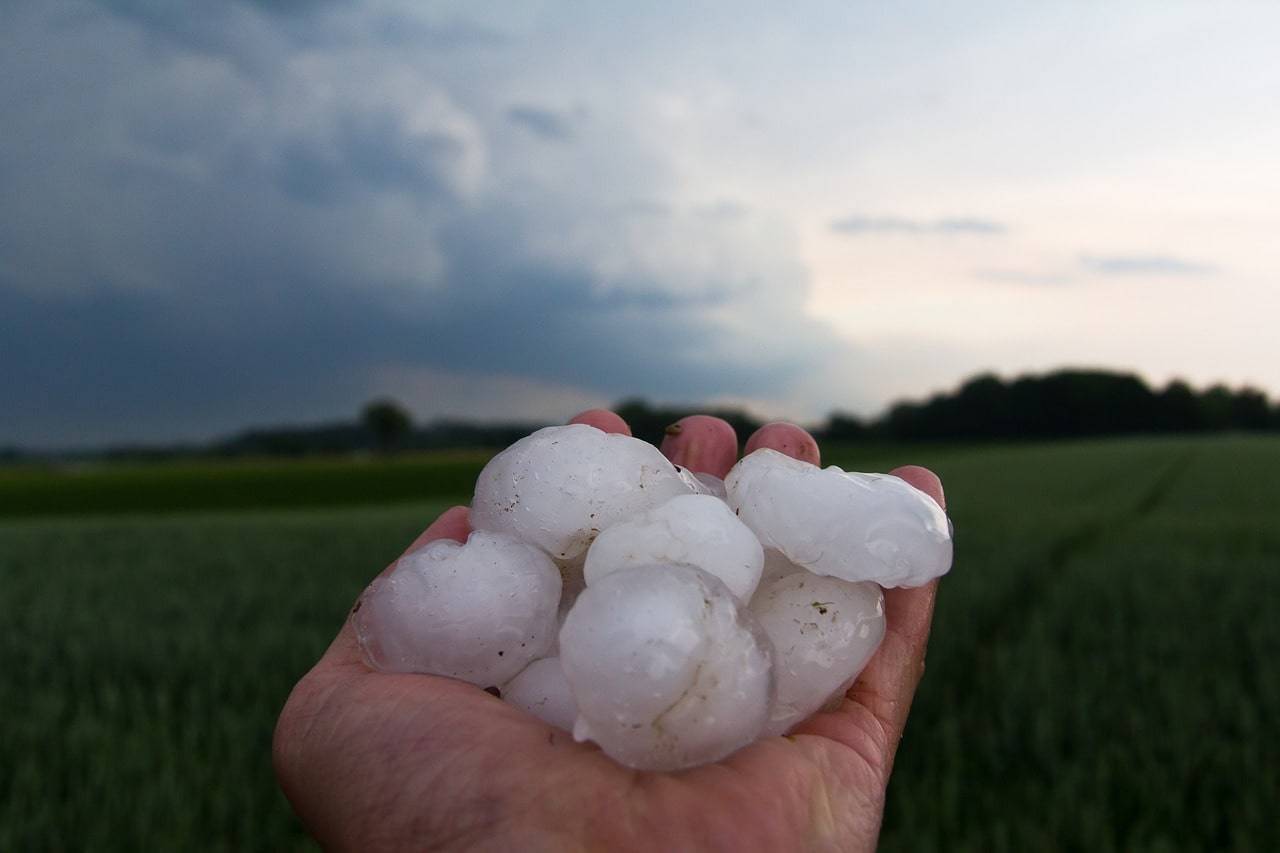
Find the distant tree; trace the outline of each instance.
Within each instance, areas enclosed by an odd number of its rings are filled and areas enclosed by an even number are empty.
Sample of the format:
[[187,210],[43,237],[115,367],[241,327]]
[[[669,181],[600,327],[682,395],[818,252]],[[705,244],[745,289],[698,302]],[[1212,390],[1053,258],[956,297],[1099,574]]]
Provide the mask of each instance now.
[[629,426],[634,436],[656,443],[661,442],[664,428],[678,418],[670,418],[670,413],[657,410],[645,400],[638,398],[629,398],[614,405],[613,409]]
[[955,392],[937,394],[922,402],[896,402],[870,429],[896,439],[1015,439],[1105,435],[1209,428],[1222,429],[1234,422],[1256,425],[1269,420],[1266,397],[1255,392],[1235,394],[1222,387],[1198,396],[1185,383],[1175,382],[1157,394],[1137,375],[1098,370],[1062,370],[1040,375],[1024,375],[1008,383],[991,374],[983,374],[966,381]]
[[925,439],[934,437],[928,415],[929,404],[920,404],[903,401],[893,405],[883,417],[884,430],[890,437],[898,439]]
[[214,453],[233,456],[240,455],[302,456],[306,455],[347,453],[367,448],[370,442],[368,431],[361,425],[350,423],[332,423],[310,426],[285,426],[246,430],[220,442],[211,448]]
[[1246,387],[1241,389],[1232,396],[1230,421],[1233,428],[1245,430],[1262,430],[1268,428],[1270,417],[1269,403],[1265,394],[1253,388]]
[[839,441],[854,441],[861,440],[867,437],[869,433],[869,426],[854,415],[838,411],[832,413],[829,417],[826,426],[819,431],[822,440]]
[[1206,426],[1200,403],[1194,390],[1184,381],[1174,379],[1157,395],[1157,428],[1163,431],[1180,432],[1199,430]]
[[412,418],[395,400],[383,399],[371,402],[364,407],[361,414],[361,422],[373,439],[376,448],[382,452],[392,452],[399,449],[412,429]]
[[1234,395],[1228,387],[1222,384],[1215,384],[1199,396],[1199,405],[1201,413],[1201,419],[1207,429],[1215,431],[1225,430],[1231,428],[1234,403]]
[[441,419],[415,430],[410,438],[410,446],[421,449],[468,448],[503,448],[541,428],[547,424],[532,422],[514,422],[494,424],[479,424],[461,420]]
[[1006,385],[994,374],[982,374],[966,381],[956,393],[951,413],[953,420],[953,434],[958,437],[980,437],[985,434],[1006,435],[1010,428],[1009,395]]

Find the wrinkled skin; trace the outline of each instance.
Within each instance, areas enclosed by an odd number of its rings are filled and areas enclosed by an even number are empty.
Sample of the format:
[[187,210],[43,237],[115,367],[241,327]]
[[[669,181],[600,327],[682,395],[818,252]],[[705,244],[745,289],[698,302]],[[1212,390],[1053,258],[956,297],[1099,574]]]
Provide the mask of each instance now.
[[[530,717],[474,686],[439,676],[375,674],[363,661],[349,620],[315,667],[294,687],[275,732],[274,759],[279,782],[305,825],[326,849],[371,851],[394,850],[871,850],[876,844],[893,758],[921,675],[937,583],[920,588],[886,590],[887,634],[880,648],[837,710],[818,714],[790,736],[763,739],[719,763],[670,774],[633,771],[615,764],[593,745],[575,743],[569,734]],[[736,436],[697,418],[697,441],[665,443],[663,450],[677,464],[723,477],[736,452]],[[771,423],[746,444],[816,457],[816,443],[799,427]],[[441,538],[464,539],[470,530],[465,506],[446,511],[410,547]],[[928,470],[910,465],[893,471],[943,504],[941,482]],[[595,409],[573,419],[615,432],[627,430],[617,415]]]

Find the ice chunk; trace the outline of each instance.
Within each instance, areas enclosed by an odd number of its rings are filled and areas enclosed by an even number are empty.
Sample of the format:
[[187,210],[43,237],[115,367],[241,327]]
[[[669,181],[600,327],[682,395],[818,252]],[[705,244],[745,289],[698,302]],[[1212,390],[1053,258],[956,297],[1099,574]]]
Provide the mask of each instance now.
[[952,538],[946,513],[926,494],[897,477],[878,474],[847,473],[833,466],[823,469],[764,448],[745,457],[730,471],[726,481],[729,505],[767,548],[777,549],[791,561],[815,573],[853,581],[872,580],[885,587],[918,586],[949,571],[952,558]]
[[617,571],[592,582],[577,600],[560,633],[561,662],[580,711],[573,733],[578,740],[594,740],[616,761],[640,769],[673,770],[719,759],[754,740],[766,722],[772,691],[769,644],[721,581],[703,571],[687,566],[646,566]]
[[760,582],[757,589],[762,590],[774,582],[797,571],[807,571],[789,560],[786,556],[776,549],[767,547],[764,551],[764,563]]
[[572,731],[577,714],[577,708],[558,657],[548,657],[533,662],[509,682],[501,688],[501,695],[504,700],[549,724],[568,732]]
[[723,480],[711,474],[703,472],[694,472],[689,469],[679,466],[675,466],[679,477],[687,485],[694,494],[710,495],[725,500],[726,492]]
[[373,582],[362,596],[352,618],[358,637],[370,665],[384,672],[425,673],[455,677],[483,687],[502,684],[545,653],[553,642],[562,581],[556,566],[542,551],[501,534],[476,531],[465,544],[441,539],[403,556],[389,574]]
[[776,694],[764,735],[783,734],[824,706],[830,698],[845,693],[877,649],[885,633],[883,592],[872,582],[849,582],[800,570],[762,587],[751,603],[751,610],[773,645]]
[[759,581],[764,558],[762,547],[751,530],[739,521],[724,502],[709,495],[685,495],[674,498],[658,507],[616,524],[600,534],[587,552],[584,576],[588,585],[611,572],[638,566],[679,564],[695,566],[719,578],[742,603],[749,600]]
[[681,479],[673,465],[652,445],[626,435],[608,434],[585,424],[544,428],[520,440],[493,458],[484,468],[477,482],[470,518],[474,529],[502,532],[540,547],[559,561],[571,561],[583,553],[598,533],[618,521],[692,490]]
[[702,485],[702,493],[709,494],[722,500],[726,499],[726,488],[722,479],[711,474],[703,472],[695,472],[693,476]]

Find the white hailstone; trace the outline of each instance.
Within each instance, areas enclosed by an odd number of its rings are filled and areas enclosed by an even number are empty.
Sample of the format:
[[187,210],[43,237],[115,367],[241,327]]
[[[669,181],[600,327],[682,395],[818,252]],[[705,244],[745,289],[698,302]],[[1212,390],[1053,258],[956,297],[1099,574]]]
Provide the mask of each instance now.
[[877,474],[847,473],[834,466],[823,469],[764,448],[740,460],[725,478],[729,505],[767,548],[777,549],[791,561],[815,573],[853,581],[872,580],[885,587],[918,586],[949,571],[952,558],[952,538],[946,513],[926,494],[897,477]]
[[547,657],[533,662],[500,689],[501,698],[513,705],[547,723],[566,731],[572,731],[577,714],[577,708],[558,657]]
[[799,570],[762,588],[751,603],[751,610],[773,645],[776,694],[764,735],[781,735],[810,716],[832,699],[845,693],[881,643],[886,629],[883,594],[879,586],[870,582],[851,582]]
[[709,494],[722,500],[725,500],[727,496],[724,480],[711,474],[703,472],[695,472],[694,477],[702,486],[702,493]]
[[597,534],[614,523],[690,491],[673,466],[654,446],[629,436],[606,433],[589,425],[570,425],[544,428],[518,441],[489,461],[478,478],[470,516],[474,529],[502,532],[540,547],[558,561],[571,561],[585,551]]
[[792,562],[781,552],[773,548],[764,548],[765,556],[761,579],[756,589],[762,590],[774,582],[798,571],[806,571],[806,570]]
[[544,552],[501,534],[477,531],[464,544],[440,539],[402,557],[388,575],[374,581],[363,594],[352,619],[366,657],[374,668],[387,672],[436,674],[458,678],[483,687],[502,684],[546,652],[555,638],[557,608],[561,590],[560,572]]
[[764,557],[762,548],[752,531],[739,521],[723,501],[710,495],[694,494],[678,496],[657,507],[615,524],[599,534],[587,552],[584,576],[588,585],[613,572],[638,566],[679,564],[694,566],[719,578],[742,603],[747,602],[759,583]]
[[724,481],[718,477],[704,472],[694,472],[689,469],[679,466],[675,466],[679,477],[690,489],[695,494],[711,495],[724,501],[726,495]]
[[768,718],[772,684],[769,643],[724,585],[713,576],[689,566],[647,567],[620,570],[596,580],[581,594],[560,632],[560,660],[580,712],[573,733],[577,740],[595,740],[611,758],[635,769],[673,770],[717,760],[754,741]]

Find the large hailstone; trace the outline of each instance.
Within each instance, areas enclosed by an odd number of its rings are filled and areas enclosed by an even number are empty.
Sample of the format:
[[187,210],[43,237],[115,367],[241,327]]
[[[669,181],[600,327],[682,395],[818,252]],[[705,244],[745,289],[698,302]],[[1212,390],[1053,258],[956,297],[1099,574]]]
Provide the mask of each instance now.
[[543,551],[501,534],[475,531],[464,544],[440,539],[402,557],[389,574],[374,581],[362,596],[352,618],[359,640],[372,667],[387,672],[436,674],[458,678],[483,687],[502,684],[547,652],[555,637],[557,607],[562,587],[558,569]]
[[513,444],[486,464],[477,481],[470,517],[474,529],[502,532],[542,548],[559,562],[571,562],[586,550],[598,533],[615,523],[692,490],[679,477],[674,466],[652,445],[629,436],[606,433],[592,426],[578,424],[543,428]]
[[769,645],[726,587],[715,577],[689,566],[647,566],[618,571],[596,580],[581,594],[560,632],[560,660],[579,708],[574,738],[595,741],[615,760],[638,769],[673,770],[717,760],[754,741],[767,721],[772,689]]
[[767,548],[777,549],[791,561],[815,573],[853,581],[874,581],[885,587],[919,586],[949,571],[952,558],[952,538],[946,513],[926,494],[897,477],[877,474],[847,473],[834,466],[824,469],[764,448],[740,460],[725,478],[729,505]]
[[798,570],[762,588],[751,602],[751,610],[773,645],[776,696],[764,735],[781,735],[812,715],[832,698],[846,692],[881,643],[886,629],[883,594],[879,586],[870,582],[851,582]]
[[547,723],[566,731],[572,731],[577,715],[577,707],[558,657],[548,657],[533,662],[501,688],[501,697],[511,704]]
[[742,603],[747,602],[758,585],[764,560],[763,549],[753,532],[741,522],[721,499],[705,494],[690,494],[676,497],[659,506],[617,523],[600,533],[587,552],[584,575],[588,585],[613,572],[638,566],[682,564],[697,567],[719,578]]

